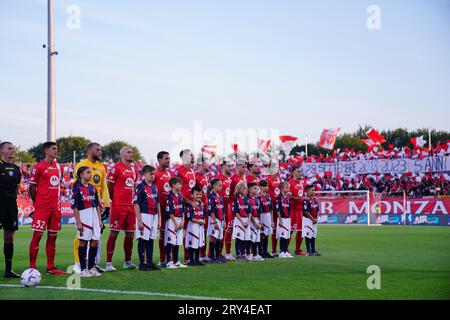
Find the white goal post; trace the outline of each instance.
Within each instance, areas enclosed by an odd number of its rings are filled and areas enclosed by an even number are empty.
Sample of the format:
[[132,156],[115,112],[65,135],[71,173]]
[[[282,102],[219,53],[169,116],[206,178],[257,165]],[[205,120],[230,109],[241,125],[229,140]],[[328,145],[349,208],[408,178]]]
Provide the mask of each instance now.
[[[371,195],[369,190],[350,190],[348,191],[316,191],[315,193],[319,198],[334,199],[338,199],[348,197],[359,199],[365,199],[367,205],[365,206],[366,210],[367,220],[367,226],[379,226],[382,224],[376,223],[377,219],[377,215],[381,215],[381,205],[373,210],[372,209],[373,203],[372,205],[372,200]],[[372,198],[381,200],[381,194],[374,193]],[[377,202],[380,204],[380,201]]]

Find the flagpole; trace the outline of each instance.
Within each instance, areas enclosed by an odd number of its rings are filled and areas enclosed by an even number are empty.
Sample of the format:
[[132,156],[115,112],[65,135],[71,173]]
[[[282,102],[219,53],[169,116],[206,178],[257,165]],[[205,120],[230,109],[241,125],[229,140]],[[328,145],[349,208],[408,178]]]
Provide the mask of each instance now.
[[305,140],[306,142],[305,147],[306,157],[308,157],[308,135],[306,135],[306,139]]
[[47,102],[47,141],[56,141],[56,135],[55,112],[55,104],[54,71],[54,55],[57,55],[57,53],[54,49],[54,39],[53,16],[53,0],[48,0],[48,40],[47,44],[48,60],[48,67]]
[[428,131],[429,137],[429,150],[431,153],[432,147],[431,134],[431,130],[429,127]]

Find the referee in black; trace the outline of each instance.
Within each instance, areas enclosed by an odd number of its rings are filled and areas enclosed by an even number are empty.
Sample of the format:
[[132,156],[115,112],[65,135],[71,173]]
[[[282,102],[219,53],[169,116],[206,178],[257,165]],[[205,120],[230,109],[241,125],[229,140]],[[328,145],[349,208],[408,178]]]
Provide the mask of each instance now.
[[18,166],[12,163],[15,151],[15,148],[11,142],[2,142],[0,145],[0,229],[4,229],[4,245],[5,269],[4,278],[17,278],[21,277],[12,271],[12,263],[14,247],[13,243],[15,231],[18,230],[18,218],[17,195],[18,186],[21,181],[21,172]]

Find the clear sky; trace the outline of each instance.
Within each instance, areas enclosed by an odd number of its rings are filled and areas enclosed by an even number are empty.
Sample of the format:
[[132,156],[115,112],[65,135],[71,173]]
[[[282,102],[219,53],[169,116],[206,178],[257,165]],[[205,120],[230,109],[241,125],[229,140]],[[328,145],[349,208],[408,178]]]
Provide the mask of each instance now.
[[[171,1],[55,0],[55,44],[59,54],[56,58],[56,86],[57,136],[80,135],[103,144],[115,139],[125,140],[139,147],[148,161],[160,150],[177,150],[187,142],[179,137],[204,136],[195,144],[215,142],[211,136],[231,130],[261,129],[298,136],[303,144],[307,134],[310,142],[316,142],[323,128],[340,127],[343,132],[352,132],[361,124],[369,124],[378,129],[405,127],[409,129],[428,127],[444,130],[450,130],[450,0],[345,1],[257,0],[236,1],[184,0]],[[46,0],[2,0],[0,4],[0,140],[10,140],[24,149],[44,141],[46,136],[46,50],[41,47],[46,41]],[[381,29],[368,29],[366,23],[370,15],[366,10],[371,4],[380,7]],[[81,12],[79,29],[68,29],[67,22],[72,16],[66,10],[71,5],[77,5]]]

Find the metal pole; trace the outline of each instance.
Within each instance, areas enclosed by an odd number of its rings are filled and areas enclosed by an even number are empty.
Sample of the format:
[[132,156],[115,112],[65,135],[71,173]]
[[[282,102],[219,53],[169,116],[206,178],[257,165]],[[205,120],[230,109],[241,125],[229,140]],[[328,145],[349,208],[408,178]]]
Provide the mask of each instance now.
[[431,153],[432,148],[431,133],[431,129],[428,129],[429,139],[428,143],[429,141],[429,150]]
[[76,150],[73,150],[73,164],[75,167],[76,161]]
[[56,135],[55,112],[55,102],[54,79],[54,55],[57,54],[54,50],[54,41],[53,18],[53,0],[48,0],[48,41],[47,45],[48,59],[48,81],[47,108],[47,141],[56,141]]

